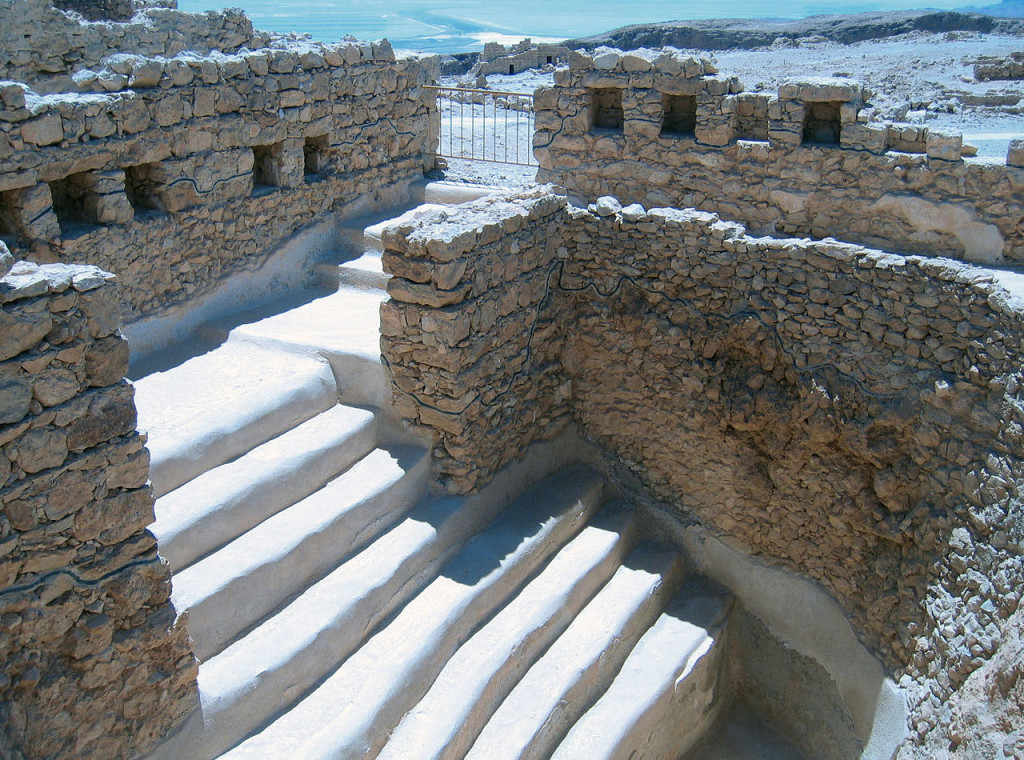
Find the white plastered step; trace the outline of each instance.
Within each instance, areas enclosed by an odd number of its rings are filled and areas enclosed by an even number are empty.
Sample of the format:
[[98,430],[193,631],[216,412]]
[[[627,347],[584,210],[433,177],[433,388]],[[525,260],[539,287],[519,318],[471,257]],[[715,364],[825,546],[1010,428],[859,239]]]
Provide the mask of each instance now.
[[599,504],[603,484],[597,474],[574,467],[547,479],[521,496],[488,528],[470,540],[427,586],[311,694],[256,735],[224,754],[224,758],[302,757],[308,760],[323,758],[371,757],[382,747],[388,733],[427,690],[453,652],[508,595],[576,533],[580,532]]

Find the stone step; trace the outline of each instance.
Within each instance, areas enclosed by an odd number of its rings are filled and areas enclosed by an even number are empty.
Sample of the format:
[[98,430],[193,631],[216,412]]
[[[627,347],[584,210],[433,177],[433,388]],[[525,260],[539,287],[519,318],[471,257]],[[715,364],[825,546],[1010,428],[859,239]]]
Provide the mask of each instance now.
[[379,425],[378,418],[372,411],[337,405],[235,459],[206,472],[158,499],[155,506],[156,520],[151,529],[158,541],[161,555],[169,561],[173,571],[178,572],[208,553],[224,545],[282,509],[309,495],[374,448]]
[[379,760],[402,760],[415,757],[419,760],[455,760],[463,757],[494,710],[540,654],[549,646],[615,571],[628,551],[632,538],[633,518],[629,512],[604,512],[551,560],[544,570],[463,645],[447,663],[422,700],[401,721],[378,756]]
[[316,355],[298,355],[250,343],[226,344],[165,371],[152,373],[135,381],[138,428],[147,433],[151,460],[151,476],[155,496],[162,496],[199,475],[241,455],[337,404],[337,385],[329,362]]
[[319,490],[273,516],[174,576],[172,599],[179,613],[187,609],[197,657],[203,661],[220,651],[241,632],[249,628],[330,571],[359,542],[365,543],[388,522],[393,522],[421,495],[429,459],[422,449],[406,447],[376,449]]
[[575,724],[553,754],[551,760],[629,760],[643,758],[679,758],[709,731],[728,699],[723,674],[727,617],[732,602],[728,596],[685,589],[639,641],[602,697]]
[[342,286],[362,290],[384,290],[390,277],[383,270],[381,250],[368,250],[357,258],[337,264],[323,263],[316,266],[317,283],[327,288]]
[[212,323],[203,328],[203,337],[224,341],[228,344],[252,344],[323,357],[329,362],[341,402],[354,405],[382,406],[388,402],[389,386],[380,357],[380,305],[388,298],[384,290],[368,290],[343,286],[331,292],[319,292],[299,303],[270,304],[259,310]]
[[[291,706],[351,654],[371,630],[429,581],[457,546],[487,523],[487,510],[467,510],[464,498],[426,499],[403,515],[395,508],[351,538],[353,553],[325,576],[199,667],[200,710],[193,714],[183,727],[161,744],[148,760],[211,760],[267,723],[271,718]],[[427,464],[424,456],[406,471],[395,461],[392,476],[422,480]],[[376,531],[384,525],[388,529],[377,537]]]
[[571,468],[554,475],[517,498],[490,527],[470,540],[427,586],[308,696],[258,733],[222,756],[228,758],[302,757],[310,760],[329,757],[371,757],[383,744],[387,734],[426,691],[451,655],[505,598],[575,534],[579,532],[601,501],[602,481],[596,474],[581,468]]
[[508,192],[508,188],[497,186],[456,182],[443,180],[425,183],[423,193],[423,202],[449,205],[469,202],[491,194]]
[[658,551],[645,546],[636,550],[565,631],[530,669],[496,710],[465,756],[466,760],[544,760],[549,757],[571,727],[608,687],[637,641],[656,619],[681,582],[684,568],[678,553]]

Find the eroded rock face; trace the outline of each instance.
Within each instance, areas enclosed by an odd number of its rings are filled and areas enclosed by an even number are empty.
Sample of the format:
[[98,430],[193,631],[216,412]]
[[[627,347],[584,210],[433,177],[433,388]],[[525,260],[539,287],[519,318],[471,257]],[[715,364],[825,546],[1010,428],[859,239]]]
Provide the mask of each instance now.
[[950,758],[969,758],[984,757],[1017,759],[1024,756],[1024,726],[1021,719],[1024,714],[1024,608],[1021,608],[1001,628],[1002,643],[995,655],[968,678],[954,699]]

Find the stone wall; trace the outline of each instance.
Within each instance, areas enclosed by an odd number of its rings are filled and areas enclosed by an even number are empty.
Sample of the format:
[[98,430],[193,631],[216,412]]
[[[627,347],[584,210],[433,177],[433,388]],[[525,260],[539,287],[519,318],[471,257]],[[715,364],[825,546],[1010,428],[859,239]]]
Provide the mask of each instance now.
[[568,421],[568,386],[559,362],[561,324],[552,292],[551,266],[556,256],[555,216],[562,210],[565,200],[541,193],[515,202],[483,202],[437,213],[425,224],[391,228],[384,236],[384,267],[393,275],[387,287],[391,300],[382,306],[382,353],[393,374],[395,408],[409,423],[435,430],[434,473],[447,491],[463,493],[483,485],[502,465],[519,457],[531,441],[555,436]]
[[484,49],[474,70],[478,74],[486,75],[497,74],[514,74],[530,69],[540,69],[545,66],[562,65],[568,60],[569,50],[565,45],[535,44],[528,37],[517,44],[506,46],[494,42],[485,44]]
[[988,56],[974,65],[974,78],[979,81],[1006,80],[1015,80],[1024,79],[1024,51],[1013,53],[1008,58],[1001,58],[994,56]]
[[[591,200],[606,194],[652,206],[698,207],[746,224],[755,232],[823,238],[829,236],[899,252],[946,256],[978,262],[1024,261],[1024,152],[1010,149],[1006,165],[963,159],[961,135],[946,135],[923,126],[869,122],[864,107],[868,94],[850,80],[812,80],[784,85],[776,95],[744,93],[737,79],[720,75],[708,62],[659,51],[598,51],[593,55],[571,54],[569,68],[555,73],[555,87],[537,90],[535,149],[541,167],[537,178],[561,185],[570,192]],[[604,119],[607,98],[617,100],[618,121]]]
[[[997,656],[1024,587],[1024,525],[1018,485],[1024,472],[1024,394],[1021,371],[1024,306],[993,284],[993,274],[948,260],[898,256],[831,241],[757,238],[707,212],[623,207],[608,197],[589,209],[554,208],[529,224],[530,236],[552,254],[524,247],[520,236],[500,234],[507,219],[521,217],[544,198],[476,206],[456,235],[458,252],[443,255],[471,271],[480,238],[490,273],[538,260],[534,281],[547,283],[541,330],[525,330],[523,320],[510,320],[500,339],[459,319],[474,281],[453,279],[454,306],[438,300],[438,287],[425,286],[426,298],[403,300],[400,280],[382,342],[395,374],[399,410],[412,422],[434,428],[443,445],[460,434],[474,445],[438,454],[438,475],[456,488],[481,485],[491,469],[496,445],[521,452],[530,441],[549,436],[548,421],[568,407],[582,430],[658,499],[670,503],[742,551],[812,577],[831,593],[850,616],[859,635],[910,695],[912,736],[904,757],[931,757],[952,747],[956,757],[984,757],[989,745],[1015,741],[1014,729],[954,730],[954,716],[965,707],[960,690],[970,675]],[[506,387],[511,366],[501,345],[518,335],[517,358],[544,357],[545,377],[510,388],[496,413],[470,396],[475,388]],[[421,252],[451,250],[446,223],[397,234]],[[534,303],[519,276],[488,280],[487,302]],[[433,256],[392,244],[384,265],[400,276],[411,261]],[[490,414],[511,424],[486,437]],[[539,406],[530,394],[547,387],[559,389]],[[446,464],[453,453],[463,469]]]
[[153,314],[209,290],[231,272],[258,267],[276,246],[317,217],[372,200],[376,191],[420,178],[431,146],[427,126],[431,97],[422,86],[432,81],[431,67],[414,59],[396,60],[388,43],[295,44],[285,48],[265,48],[236,55],[182,56],[170,59],[117,55],[101,69],[79,71],[79,85],[96,93],[40,97],[19,83],[0,83],[3,121],[0,125],[0,233],[18,257],[41,261],[87,261],[119,275],[127,321]]
[[150,7],[178,8],[176,0],[53,0],[54,7],[67,11],[74,11],[90,21],[117,21],[122,22],[129,21],[137,11]]
[[21,264],[0,281],[0,734],[0,748],[18,748],[30,758],[127,758],[145,750],[195,706],[197,670],[184,622],[177,621],[170,600],[170,573],[145,526],[153,521],[153,496],[148,486],[149,456],[137,431],[132,387],[123,379],[128,363],[128,346],[118,332],[118,302],[111,276],[95,267]]
[[[268,36],[254,32],[250,20],[237,8],[192,15],[172,8],[146,8],[130,21],[123,23],[108,21],[84,22],[75,14],[53,7],[51,0],[0,0],[0,17],[5,21],[0,27],[0,78],[28,83],[39,93],[65,92],[75,90],[71,76],[82,69],[99,67],[108,56],[129,51],[140,55],[171,57],[183,52],[207,53],[215,50],[230,54],[244,46],[253,48],[265,46]],[[88,6],[97,11],[86,16],[98,15],[105,6],[100,2]],[[109,3],[109,10],[115,10],[124,3]],[[66,10],[78,10],[67,5]]]

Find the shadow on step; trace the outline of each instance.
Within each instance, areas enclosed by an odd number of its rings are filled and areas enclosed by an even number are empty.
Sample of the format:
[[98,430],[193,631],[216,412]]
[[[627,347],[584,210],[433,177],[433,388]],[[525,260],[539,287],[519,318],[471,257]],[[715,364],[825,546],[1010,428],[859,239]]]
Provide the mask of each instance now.
[[[536,485],[531,493],[537,505],[549,508],[531,508],[524,513],[510,514],[508,519],[494,524],[490,530],[473,538],[459,555],[444,568],[441,575],[465,586],[473,586],[502,565],[503,560],[516,552],[524,542],[524,537],[534,535],[539,527],[565,513],[570,502],[568,496],[576,490],[570,480],[568,486],[565,480],[549,480]],[[582,510],[582,503],[578,498],[571,510]]]
[[324,288],[315,288],[306,290],[204,323],[188,338],[144,357],[140,360],[131,362],[128,378],[134,381],[152,374],[167,371],[184,363],[189,360],[211,352],[226,342],[228,335],[234,328],[295,309],[331,294],[334,291]]

